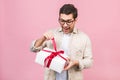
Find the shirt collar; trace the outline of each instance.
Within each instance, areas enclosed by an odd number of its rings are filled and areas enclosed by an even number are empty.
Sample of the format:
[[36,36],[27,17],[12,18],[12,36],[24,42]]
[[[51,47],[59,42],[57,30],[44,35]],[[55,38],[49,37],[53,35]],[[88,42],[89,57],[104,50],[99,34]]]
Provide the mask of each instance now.
[[[74,28],[72,33],[75,34],[78,32],[77,28]],[[63,32],[61,27],[60,29],[59,27],[59,32]]]

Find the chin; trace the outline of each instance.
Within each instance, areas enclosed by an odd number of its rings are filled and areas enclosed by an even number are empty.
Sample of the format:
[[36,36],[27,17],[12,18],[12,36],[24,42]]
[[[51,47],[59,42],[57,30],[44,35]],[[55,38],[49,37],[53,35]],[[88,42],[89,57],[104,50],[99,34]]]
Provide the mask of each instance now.
[[62,31],[66,34],[71,33],[71,31],[69,30],[65,31],[65,30]]
[[66,34],[71,33],[69,32],[63,32]]

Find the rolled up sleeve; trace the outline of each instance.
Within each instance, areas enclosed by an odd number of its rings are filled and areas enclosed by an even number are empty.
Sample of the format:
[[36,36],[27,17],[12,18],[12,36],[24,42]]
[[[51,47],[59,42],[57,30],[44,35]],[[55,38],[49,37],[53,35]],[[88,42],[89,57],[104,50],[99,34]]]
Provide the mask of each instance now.
[[33,46],[35,45],[36,40],[35,40],[31,43],[30,47],[30,51],[34,52],[38,52],[42,49],[43,49],[44,46],[45,48],[45,43],[42,43],[44,44],[38,47]]

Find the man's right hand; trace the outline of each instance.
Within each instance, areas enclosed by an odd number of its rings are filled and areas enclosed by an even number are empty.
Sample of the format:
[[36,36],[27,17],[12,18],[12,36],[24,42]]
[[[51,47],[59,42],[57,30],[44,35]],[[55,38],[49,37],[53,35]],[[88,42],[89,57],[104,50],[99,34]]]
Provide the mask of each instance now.
[[45,40],[49,40],[53,38],[53,33],[49,31],[49,32],[44,33],[42,37],[36,40],[35,44],[34,45],[35,48],[37,48],[41,46]]
[[53,32],[49,31],[50,32],[47,32],[43,34],[47,41],[48,40],[49,40],[53,38]]

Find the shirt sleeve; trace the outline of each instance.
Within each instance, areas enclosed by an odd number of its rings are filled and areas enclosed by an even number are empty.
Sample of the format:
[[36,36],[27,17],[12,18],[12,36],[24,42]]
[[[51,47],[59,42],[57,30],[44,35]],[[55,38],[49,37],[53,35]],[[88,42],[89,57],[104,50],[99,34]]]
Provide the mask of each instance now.
[[85,47],[83,53],[83,58],[79,60],[79,68],[80,70],[91,67],[93,62],[92,53],[92,48],[90,39],[87,37]]
[[45,48],[45,44],[44,42],[41,46],[37,47],[34,46],[36,41],[35,39],[31,44],[30,47],[30,51],[34,52],[38,52],[42,49],[43,49],[44,46]]

